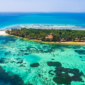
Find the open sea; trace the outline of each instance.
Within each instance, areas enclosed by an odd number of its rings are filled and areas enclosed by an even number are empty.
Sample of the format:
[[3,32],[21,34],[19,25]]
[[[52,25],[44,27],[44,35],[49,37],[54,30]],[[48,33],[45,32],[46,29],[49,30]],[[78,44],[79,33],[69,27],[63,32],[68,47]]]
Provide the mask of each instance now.
[[0,29],[4,29],[16,27],[18,28],[22,27],[33,28],[50,28],[63,29],[61,28],[66,29],[85,29],[85,13],[0,13]]
[[[85,45],[73,45],[49,44],[41,43],[36,41],[28,40],[11,36],[6,36],[0,36],[0,85],[85,85]],[[14,28],[19,28],[23,27],[32,28],[44,28],[67,29],[85,29],[85,13],[0,13],[0,30],[4,30]]]

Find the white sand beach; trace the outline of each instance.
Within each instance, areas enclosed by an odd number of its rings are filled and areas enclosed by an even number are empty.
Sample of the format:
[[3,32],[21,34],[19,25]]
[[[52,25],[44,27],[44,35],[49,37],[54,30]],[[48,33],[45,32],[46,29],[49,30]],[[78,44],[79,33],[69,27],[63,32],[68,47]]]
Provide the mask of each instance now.
[[8,35],[5,30],[0,30],[0,35]]

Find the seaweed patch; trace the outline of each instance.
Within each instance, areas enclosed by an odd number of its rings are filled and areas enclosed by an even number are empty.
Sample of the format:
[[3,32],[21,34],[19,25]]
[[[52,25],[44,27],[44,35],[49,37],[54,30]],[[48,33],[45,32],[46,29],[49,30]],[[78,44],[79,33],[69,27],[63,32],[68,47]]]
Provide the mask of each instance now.
[[9,76],[9,73],[4,71],[2,67],[0,65],[0,81],[3,81],[5,83],[10,83],[12,85],[24,85],[24,83],[22,79],[22,78],[17,75],[15,75]]
[[75,52],[77,52],[79,54],[85,54],[85,50],[75,50]]
[[39,65],[39,63],[34,63],[29,66],[33,67],[38,67]]
[[65,85],[71,84],[72,81],[79,81],[83,82],[82,78],[80,77],[85,75],[81,72],[79,72],[79,70],[75,68],[74,69],[68,68],[66,68],[62,67],[61,63],[59,62],[54,62],[50,61],[46,63],[48,64],[46,65],[51,66],[55,66],[55,70],[54,71],[52,70],[49,71],[49,74],[54,75],[56,76],[53,78],[53,81],[58,84],[67,84]]
[[61,66],[61,63],[59,62],[54,62],[51,61],[47,62],[47,65],[50,66]]

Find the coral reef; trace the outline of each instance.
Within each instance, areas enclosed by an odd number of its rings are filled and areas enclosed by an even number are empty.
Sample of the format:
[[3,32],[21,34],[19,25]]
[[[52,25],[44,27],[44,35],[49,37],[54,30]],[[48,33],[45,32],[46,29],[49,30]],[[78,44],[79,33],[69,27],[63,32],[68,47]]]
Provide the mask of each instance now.
[[66,68],[62,67],[62,64],[59,62],[54,62],[50,61],[46,63],[48,64],[46,65],[51,66],[55,66],[55,70],[54,71],[52,70],[49,71],[49,74],[54,75],[56,75],[53,79],[54,82],[58,84],[67,84],[65,85],[71,84],[72,81],[79,81],[83,82],[81,76],[84,75],[81,71],[80,73],[79,70],[75,68],[74,69]]
[[5,83],[10,83],[12,85],[24,85],[24,83],[22,79],[23,78],[21,78],[17,75],[13,75],[9,76],[9,72],[5,72],[1,66],[0,67],[0,81],[3,81]]
[[38,67],[39,65],[39,63],[34,63],[29,66],[33,67]]

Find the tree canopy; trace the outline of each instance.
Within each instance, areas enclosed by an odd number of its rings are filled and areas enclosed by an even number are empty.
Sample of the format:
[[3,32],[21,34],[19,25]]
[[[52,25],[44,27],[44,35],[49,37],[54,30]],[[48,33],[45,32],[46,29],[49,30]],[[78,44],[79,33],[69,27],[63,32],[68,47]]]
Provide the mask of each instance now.
[[[62,38],[66,40],[67,41],[75,41],[75,38],[77,38],[77,40],[82,41],[80,40],[85,40],[85,30],[76,30],[62,29],[30,29],[32,28],[28,29],[26,28],[22,28],[20,29],[13,29],[10,31],[11,30],[7,30],[7,33],[13,35],[25,38],[32,39],[40,39],[44,41],[60,41]],[[50,40],[45,38],[46,35],[50,35],[48,34],[53,35],[53,38]]]

